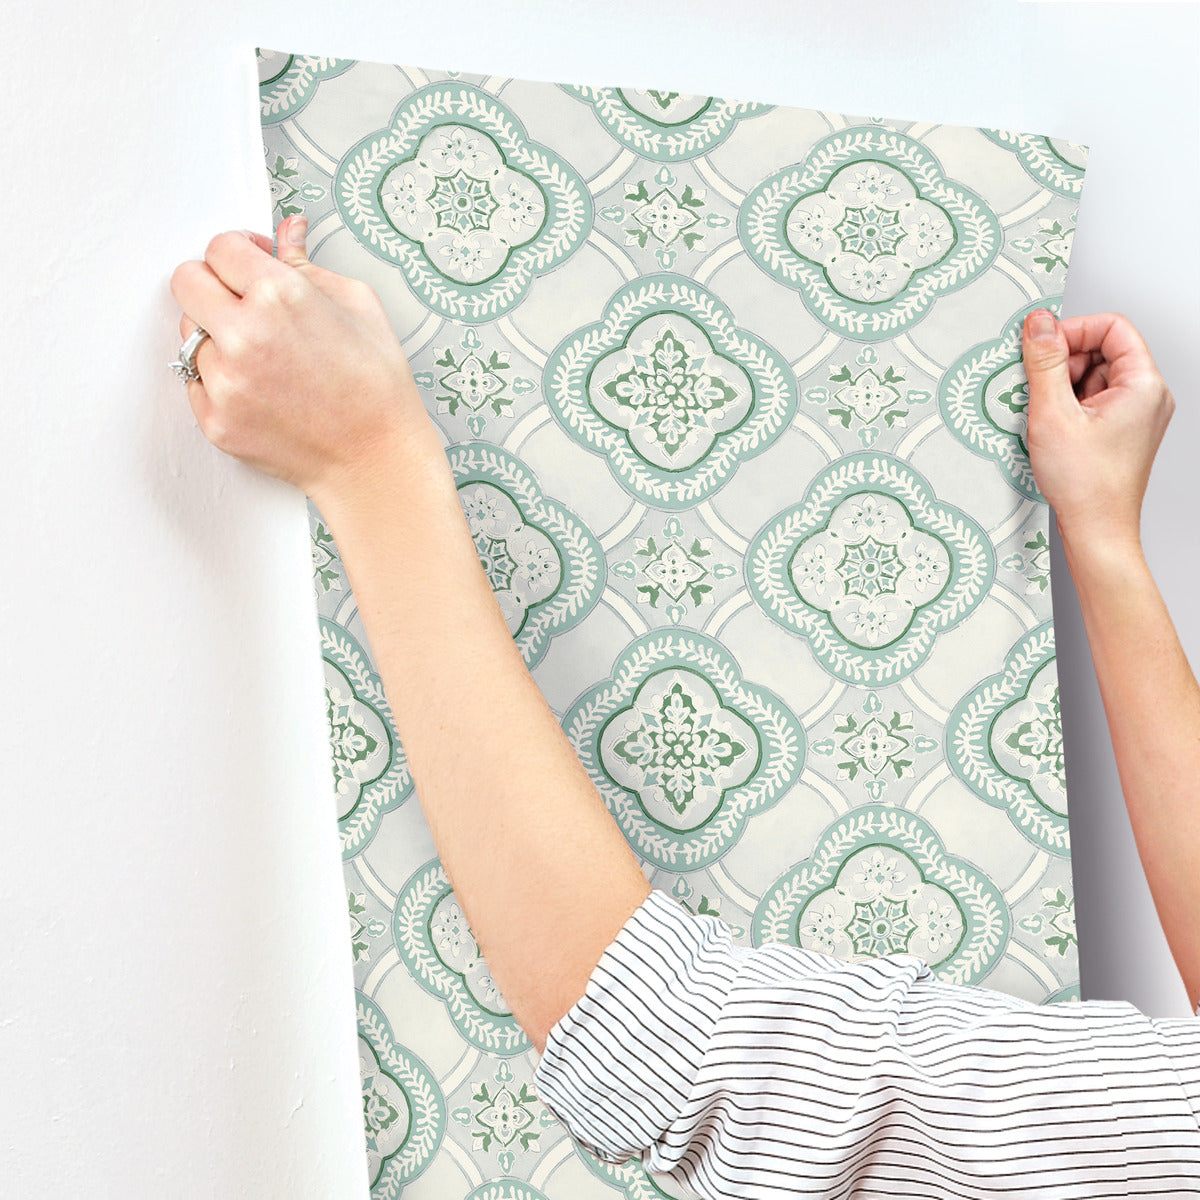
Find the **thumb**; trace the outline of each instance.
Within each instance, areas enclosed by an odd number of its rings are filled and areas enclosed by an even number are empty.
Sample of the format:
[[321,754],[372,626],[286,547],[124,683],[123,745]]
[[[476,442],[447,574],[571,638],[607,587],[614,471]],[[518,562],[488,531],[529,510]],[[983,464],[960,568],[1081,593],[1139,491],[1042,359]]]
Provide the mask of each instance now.
[[1070,377],[1069,364],[1070,352],[1067,340],[1053,314],[1043,308],[1027,314],[1023,328],[1023,355],[1029,388],[1029,409],[1033,410],[1043,405],[1058,403],[1065,398],[1076,404],[1076,399]]
[[301,266],[307,264],[308,260],[305,247],[308,221],[306,215],[301,214],[288,217],[277,229],[277,252],[276,256],[279,260],[292,266]]

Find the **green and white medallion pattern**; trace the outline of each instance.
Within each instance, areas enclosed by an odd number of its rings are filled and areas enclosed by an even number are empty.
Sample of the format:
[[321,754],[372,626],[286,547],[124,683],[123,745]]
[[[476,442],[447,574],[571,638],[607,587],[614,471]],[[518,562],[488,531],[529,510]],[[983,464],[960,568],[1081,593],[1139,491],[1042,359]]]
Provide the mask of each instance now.
[[891,338],[926,316],[936,299],[969,283],[993,262],[1004,238],[996,216],[977,194],[945,176],[937,159],[923,145],[899,133],[876,127],[857,127],[823,140],[798,164],[775,173],[753,189],[740,209],[739,231],[751,258],[773,277],[798,290],[814,315],[836,332],[864,340]]
[[[385,302],[454,475],[467,526],[514,642],[648,878],[694,912],[717,916],[741,945],[783,942],[854,964],[884,954],[919,955],[938,976],[1050,1004],[1079,997],[1064,750],[1053,638],[1048,511],[1029,469],[1019,322],[1032,307],[1060,308],[1087,150],[1056,138],[836,114],[649,89],[588,87],[260,51],[265,162],[278,216],[305,211],[313,262],[367,280]],[[690,1193],[636,1163],[604,1164],[573,1144],[533,1089],[536,1054],[498,989],[435,851],[336,543],[310,504],[311,553],[359,1021],[365,1151],[374,1200],[677,1200]]]
[[996,129],[982,129],[983,133],[999,145],[1011,150],[1018,158],[1025,170],[1038,182],[1065,195],[1076,198],[1081,194],[1088,153],[1087,147],[1064,139]]
[[693,506],[724,484],[744,458],[764,452],[790,422],[795,408],[795,376],[778,352],[738,326],[720,300],[685,277],[656,274],[619,290],[606,304],[598,323],[572,333],[547,357],[543,390],[562,429],[584,446],[605,457],[615,475],[634,497],[668,510]]

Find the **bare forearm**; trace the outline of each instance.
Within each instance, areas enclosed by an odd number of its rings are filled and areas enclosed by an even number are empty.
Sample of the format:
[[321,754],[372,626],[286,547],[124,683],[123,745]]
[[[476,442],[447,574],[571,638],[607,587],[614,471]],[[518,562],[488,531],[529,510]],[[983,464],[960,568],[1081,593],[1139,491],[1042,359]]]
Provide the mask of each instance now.
[[1064,548],[1078,594],[1132,828],[1161,924],[1185,985],[1193,1010],[1200,999],[1200,690],[1138,542],[1069,535],[1063,531]]
[[500,991],[539,1053],[551,1026],[583,992],[589,974],[620,927],[651,890],[644,874],[520,656],[477,554],[443,449],[430,428],[429,437],[352,493],[316,501],[339,547],[426,819],[445,870]]

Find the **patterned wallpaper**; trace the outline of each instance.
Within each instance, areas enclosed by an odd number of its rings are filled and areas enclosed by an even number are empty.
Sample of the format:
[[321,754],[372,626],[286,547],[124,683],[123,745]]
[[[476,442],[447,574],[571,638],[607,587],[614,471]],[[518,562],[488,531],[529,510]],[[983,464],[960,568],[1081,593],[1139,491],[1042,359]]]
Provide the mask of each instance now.
[[[1053,137],[823,112],[658,90],[570,85],[259,51],[262,129],[276,217],[307,213],[311,261],[370,283],[383,298],[444,444],[478,551],[522,655],[651,881],[695,912],[717,914],[745,945],[781,940],[851,959],[900,951],[925,957],[938,977],[1045,1002],[1078,998],[1078,966],[1047,540],[1049,512],[1029,469],[1020,328],[1026,311],[1061,305],[1087,149]],[[373,1196],[429,1200],[643,1200],[674,1195],[635,1164],[606,1165],[574,1145],[531,1090],[536,1054],[497,990],[436,856],[339,556],[318,511],[310,505],[314,573],[356,980],[367,1156]]]

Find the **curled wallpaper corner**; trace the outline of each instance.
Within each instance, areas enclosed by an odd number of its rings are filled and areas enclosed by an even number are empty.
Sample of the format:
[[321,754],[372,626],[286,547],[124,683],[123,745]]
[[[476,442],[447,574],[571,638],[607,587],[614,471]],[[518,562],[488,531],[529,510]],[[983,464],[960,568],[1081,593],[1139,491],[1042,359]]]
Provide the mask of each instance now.
[[[1067,801],[1050,585],[1047,507],[1029,469],[1020,327],[1027,311],[1061,306],[1088,150],[1051,136],[838,114],[650,89],[579,86],[259,50],[261,125],[276,219],[307,213],[311,261],[370,283],[382,297],[443,441],[481,558],[522,655],[651,881],[694,912],[716,914],[745,945],[779,940],[852,959],[902,951],[923,957],[938,977],[1048,1003],[1080,996]],[[337,550],[317,510],[310,505],[313,560],[354,961],[368,1164],[373,1197],[448,1200],[645,1200],[678,1194],[635,1162],[611,1165],[576,1147],[531,1090],[537,1055],[496,989],[435,853]]]

